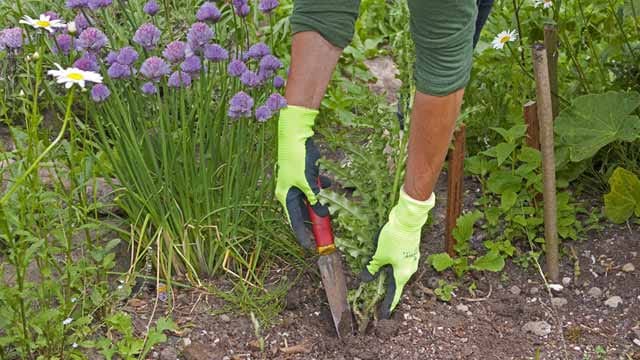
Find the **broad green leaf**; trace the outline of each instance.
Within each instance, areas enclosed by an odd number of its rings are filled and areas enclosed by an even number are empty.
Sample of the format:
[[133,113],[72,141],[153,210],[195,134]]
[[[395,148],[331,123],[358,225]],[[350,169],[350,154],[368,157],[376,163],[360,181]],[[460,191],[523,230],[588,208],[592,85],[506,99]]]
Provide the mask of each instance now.
[[435,270],[439,272],[443,271],[454,265],[454,260],[446,253],[438,253],[429,255],[427,259],[427,263],[434,267]]
[[501,143],[497,145],[496,144],[495,150],[496,148],[496,156],[498,163],[498,165],[500,165],[512,154],[515,149],[517,145],[515,144],[505,143]]
[[608,92],[603,94],[590,94],[576,98],[570,107],[561,112],[555,120],[555,133],[561,138],[561,143],[569,147],[569,154],[571,161],[578,162],[594,156],[601,148],[615,141],[634,141],[640,137],[640,118],[631,114],[640,104],[640,95],[636,92]]
[[604,196],[605,206],[605,214],[613,223],[622,223],[626,221],[635,213],[636,216],[640,216],[640,181],[635,174],[618,166],[614,171],[609,180],[611,191]]
[[465,242],[469,240],[473,234],[473,229],[476,222],[484,217],[480,211],[477,210],[472,212],[461,215],[456,221],[456,226],[452,232],[453,237],[459,242]]
[[502,170],[493,172],[489,177],[487,183],[487,189],[491,192],[498,194],[502,194],[508,191],[516,192],[520,191],[522,178],[513,174],[509,171]]
[[501,199],[501,209],[506,212],[507,211],[511,209],[515,204],[517,200],[518,194],[512,191],[507,191],[502,194]]
[[526,132],[527,126],[523,124],[519,125],[516,125],[511,128],[507,130],[501,128],[495,127],[491,127],[491,129],[499,133],[507,143],[513,144],[520,138],[524,136]]
[[529,164],[538,165],[538,167],[541,163],[541,152],[536,149],[529,147],[524,146],[521,150],[518,155],[518,160]]
[[479,258],[473,263],[472,268],[474,269],[483,271],[484,270],[488,271],[497,272],[502,270],[505,264],[504,258],[496,251],[490,251],[485,255]]

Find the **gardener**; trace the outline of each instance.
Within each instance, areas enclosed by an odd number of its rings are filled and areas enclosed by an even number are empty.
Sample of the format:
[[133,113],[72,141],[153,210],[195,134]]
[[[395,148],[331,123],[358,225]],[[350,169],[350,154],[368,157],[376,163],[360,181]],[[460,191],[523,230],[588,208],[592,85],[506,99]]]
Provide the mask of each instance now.
[[[473,49],[481,29],[488,16],[493,0],[408,0],[410,15],[410,27],[416,48],[415,76],[417,91],[412,109],[406,173],[403,186],[397,203],[390,212],[388,221],[379,232],[375,254],[363,273],[363,279],[371,280],[383,266],[390,266],[392,275],[389,288],[381,313],[383,317],[388,317],[399,301],[405,284],[418,268],[421,230],[435,202],[434,187],[444,161],[460,109],[465,86],[469,82]],[[295,0],[293,14],[290,19],[293,32],[290,70],[285,95],[289,106],[281,111],[278,127],[278,168],[276,196],[285,208],[294,233],[301,243],[309,240],[304,222],[307,216],[304,202],[305,198],[321,216],[327,215],[327,208],[319,203],[316,196],[319,190],[316,180],[318,173],[316,162],[319,156],[311,140],[314,122],[322,99],[342,51],[351,41],[359,8],[359,0]]]

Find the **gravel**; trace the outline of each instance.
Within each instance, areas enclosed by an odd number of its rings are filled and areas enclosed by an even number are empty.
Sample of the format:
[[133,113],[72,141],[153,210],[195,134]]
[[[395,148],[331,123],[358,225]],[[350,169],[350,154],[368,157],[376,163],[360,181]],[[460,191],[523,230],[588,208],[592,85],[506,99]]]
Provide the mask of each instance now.
[[612,308],[617,308],[623,301],[621,297],[619,296],[612,296],[605,301],[605,305],[606,305]]
[[521,329],[526,333],[532,333],[538,336],[545,336],[551,333],[551,326],[548,322],[544,321],[532,321],[526,323]]
[[634,271],[635,270],[635,266],[631,263],[627,263],[622,266],[622,270],[623,272],[627,272],[629,273]]
[[587,293],[590,297],[595,298],[599,298],[602,296],[603,292],[600,288],[596,287],[591,287]]

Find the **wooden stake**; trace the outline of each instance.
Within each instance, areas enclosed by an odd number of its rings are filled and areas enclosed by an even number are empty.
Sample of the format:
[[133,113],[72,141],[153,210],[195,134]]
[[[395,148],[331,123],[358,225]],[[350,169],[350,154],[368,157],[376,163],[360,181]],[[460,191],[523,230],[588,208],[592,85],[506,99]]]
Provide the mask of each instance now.
[[556,24],[544,24],[544,46],[547,52],[547,59],[549,71],[549,77],[552,100],[553,118],[557,117],[559,112],[558,79],[557,73],[558,61],[558,37]]
[[525,122],[527,126],[527,137],[526,142],[529,147],[539,150],[541,150],[540,142],[539,125],[537,114],[537,106],[535,101],[528,101],[524,106],[524,114]]
[[448,180],[447,214],[446,219],[445,246],[446,252],[452,257],[456,255],[454,248],[456,241],[452,234],[458,218],[461,214],[462,208],[464,177],[465,130],[465,125],[461,124],[459,128],[454,133],[454,137],[453,141],[454,147],[449,153]]
[[559,247],[557,229],[556,186],[555,167],[554,144],[553,115],[550,84],[546,50],[542,44],[535,44],[533,48],[534,71],[536,80],[537,114],[540,125],[540,134],[542,154],[543,184],[544,214],[545,236],[547,272],[551,281],[557,283],[559,279]]

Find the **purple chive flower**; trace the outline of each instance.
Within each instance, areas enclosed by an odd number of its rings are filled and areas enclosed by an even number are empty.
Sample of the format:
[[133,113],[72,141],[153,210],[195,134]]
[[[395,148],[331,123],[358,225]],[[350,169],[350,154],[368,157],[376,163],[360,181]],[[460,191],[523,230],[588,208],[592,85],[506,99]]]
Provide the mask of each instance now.
[[157,27],[150,23],[145,23],[138,28],[134,34],[133,41],[140,45],[148,50],[154,48],[160,39],[161,33]]
[[131,70],[129,66],[124,65],[117,62],[113,62],[109,67],[107,71],[108,76],[113,79],[118,79],[127,78],[131,76]]
[[138,53],[132,47],[128,46],[121,48],[118,53],[116,60],[117,62],[123,65],[130,66],[138,59]]
[[88,0],[67,0],[66,3],[66,7],[73,9],[77,9],[84,8],[88,7]]
[[249,5],[248,4],[248,0],[232,0],[233,7],[236,14],[242,17],[246,17],[250,11]]
[[244,56],[248,58],[260,59],[264,57],[265,56],[270,54],[270,50],[268,46],[261,42],[251,46],[248,50],[244,55]]
[[181,70],[187,73],[192,74],[197,73],[202,69],[200,57],[193,55],[188,57],[182,62],[181,66]]
[[52,20],[57,20],[61,19],[58,13],[57,13],[53,11],[47,11],[43,13],[45,14],[43,15],[49,16],[49,19]]
[[105,58],[105,62],[107,65],[111,65],[117,61],[118,53],[119,52],[114,51],[110,51]]
[[23,44],[23,33],[22,29],[18,27],[13,27],[15,28],[10,28],[0,31],[0,49],[6,48],[13,49],[20,49]]
[[232,118],[248,117],[251,116],[251,112],[254,104],[254,101],[249,95],[242,91],[240,91],[231,98],[229,105],[228,115]]
[[102,8],[104,8],[112,4],[112,0],[88,0],[88,7],[92,10],[96,10]]
[[58,53],[59,52],[65,55],[68,55],[72,47],[73,39],[73,37],[68,34],[58,34],[55,38],[55,45],[53,49],[54,53]]
[[264,71],[273,71],[277,70],[282,67],[282,64],[279,59],[272,55],[266,55],[261,59],[260,64],[260,69]]
[[228,71],[229,75],[236,77],[238,77],[242,75],[247,69],[245,63],[240,60],[235,60],[231,61],[228,66]]
[[187,36],[187,40],[188,44],[193,51],[201,49],[213,38],[214,34],[213,30],[205,23],[201,22],[195,22],[191,27],[188,32]]
[[268,106],[271,111],[274,112],[278,111],[278,110],[287,106],[287,102],[285,98],[279,94],[278,93],[274,93],[269,96],[269,97],[266,102],[266,106]]
[[273,114],[271,110],[267,105],[262,105],[256,109],[255,114],[256,119],[260,122],[264,122],[268,120]]
[[206,44],[203,53],[205,58],[210,61],[216,62],[223,61],[228,59],[228,51],[223,48],[219,45],[215,44]]
[[181,71],[176,71],[171,74],[171,75],[168,80],[168,86],[177,88],[180,87],[187,87],[191,85],[191,79],[190,75],[185,72]]
[[76,26],[77,31],[81,32],[88,28],[90,25],[89,19],[82,13],[80,13],[82,12],[78,13],[74,19],[74,22]]
[[281,77],[279,76],[275,76],[273,80],[273,86],[278,89],[283,87],[285,84],[285,80]]
[[172,63],[176,63],[184,60],[187,48],[187,44],[185,42],[176,40],[171,42],[167,44],[162,54],[166,59]]
[[170,73],[170,69],[168,64],[161,58],[156,56],[152,56],[144,61],[139,71],[147,78],[151,80],[158,81],[162,77]]
[[98,72],[100,69],[97,59],[95,55],[89,52],[85,52],[84,54],[73,63],[73,67],[86,71]]
[[278,0],[260,0],[259,6],[259,10],[264,13],[269,13],[280,5]]
[[259,85],[260,85],[262,79],[255,73],[251,71],[247,70],[240,77],[240,81],[245,85],[251,88],[255,87]]
[[213,2],[205,2],[199,9],[196,14],[197,21],[210,21],[215,23],[220,19],[221,15],[220,11]]
[[91,95],[94,102],[102,102],[106,100],[110,95],[111,93],[109,89],[103,84],[98,83],[93,86],[91,91]]
[[108,39],[104,33],[98,29],[93,27],[89,27],[83,31],[80,35],[77,40],[77,47],[89,51],[98,51],[104,47],[108,43]]
[[150,1],[146,2],[143,8],[143,11],[147,14],[151,16],[153,16],[157,14],[159,10],[159,6],[157,2],[154,0],[148,0]]
[[149,95],[158,93],[157,92],[157,88],[153,82],[147,82],[142,85],[141,90],[143,93]]

